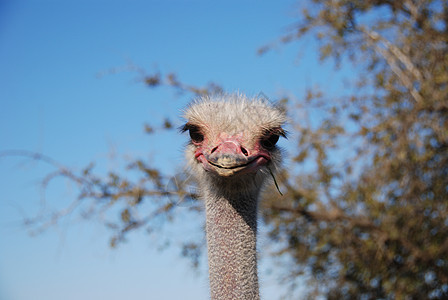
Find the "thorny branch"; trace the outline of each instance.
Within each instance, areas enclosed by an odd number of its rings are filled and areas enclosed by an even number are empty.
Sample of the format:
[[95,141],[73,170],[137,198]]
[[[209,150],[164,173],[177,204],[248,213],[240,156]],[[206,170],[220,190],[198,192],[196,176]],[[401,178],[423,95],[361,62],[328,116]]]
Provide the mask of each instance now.
[[100,78],[107,74],[114,74],[119,73],[125,71],[135,72],[139,74],[136,81],[142,82],[147,86],[151,88],[165,86],[173,88],[180,93],[190,93],[196,96],[202,96],[212,94],[222,93],[223,89],[220,85],[210,82],[204,86],[197,86],[185,83],[179,80],[177,75],[174,73],[169,73],[164,75],[159,71],[153,72],[152,74],[147,72],[146,70],[132,62],[133,61],[128,60],[127,64],[122,67],[112,68],[108,70],[98,73],[98,77]]
[[[33,234],[38,234],[56,224],[63,218],[78,210],[83,217],[88,218],[97,215],[101,215],[114,205],[118,204],[122,207],[121,218],[118,222],[103,221],[107,227],[114,230],[115,234],[111,242],[112,246],[124,239],[126,233],[135,228],[147,226],[158,217],[171,212],[181,204],[187,203],[189,210],[197,211],[201,209],[199,203],[195,201],[198,197],[193,183],[180,175],[172,177],[165,177],[139,160],[130,165],[128,169],[136,169],[143,176],[136,185],[123,178],[111,172],[107,178],[101,178],[92,174],[93,165],[90,165],[79,172],[76,172],[45,155],[36,152],[19,150],[0,151],[0,158],[15,156],[27,158],[45,163],[56,169],[45,176],[40,183],[42,191],[41,196],[41,211],[35,218],[26,218],[23,224],[31,229]],[[44,211],[46,200],[46,191],[50,183],[57,178],[66,179],[77,184],[79,192],[78,196],[65,207],[48,213]],[[138,216],[135,208],[143,203],[145,198],[152,203],[152,210],[145,216]],[[85,206],[90,204],[90,208],[82,210]],[[166,199],[169,201],[157,201],[157,199]]]

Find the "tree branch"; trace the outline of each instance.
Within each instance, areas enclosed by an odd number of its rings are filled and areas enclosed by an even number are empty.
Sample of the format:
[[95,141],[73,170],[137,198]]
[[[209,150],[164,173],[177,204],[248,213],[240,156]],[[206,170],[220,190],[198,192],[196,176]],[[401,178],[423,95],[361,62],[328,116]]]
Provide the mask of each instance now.
[[[375,48],[384,58],[393,71],[397,76],[403,85],[407,88],[414,99],[418,103],[423,103],[424,99],[423,98],[415,87],[412,80],[399,66],[398,62],[400,62],[405,66],[406,70],[412,74],[416,80],[421,81],[423,77],[419,70],[417,69],[408,56],[407,56],[397,47],[384,38],[378,33],[374,31],[369,31],[364,28],[360,28],[360,31],[364,33],[369,39]],[[377,45],[379,40],[384,47],[384,48]]]

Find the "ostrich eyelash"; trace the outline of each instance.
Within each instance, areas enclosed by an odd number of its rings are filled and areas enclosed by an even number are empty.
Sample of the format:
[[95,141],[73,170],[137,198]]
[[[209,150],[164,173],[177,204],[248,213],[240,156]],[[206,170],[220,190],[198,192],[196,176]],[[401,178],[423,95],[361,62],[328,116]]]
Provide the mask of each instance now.
[[178,128],[181,133],[183,133],[192,129],[198,129],[198,126],[194,125],[190,123],[187,123],[183,125]]
[[269,129],[265,131],[264,132],[263,136],[268,137],[272,135],[277,135],[282,137],[286,139],[288,138],[288,132],[284,130],[284,129],[280,127],[276,127],[276,128]]

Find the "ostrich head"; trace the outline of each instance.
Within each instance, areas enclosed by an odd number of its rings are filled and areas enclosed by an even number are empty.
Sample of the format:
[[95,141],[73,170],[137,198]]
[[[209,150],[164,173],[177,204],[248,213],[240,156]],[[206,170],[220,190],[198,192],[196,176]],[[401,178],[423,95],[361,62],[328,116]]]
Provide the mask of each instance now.
[[270,174],[271,170],[276,170],[281,162],[281,150],[275,145],[281,136],[285,137],[285,132],[282,128],[286,116],[282,110],[263,99],[246,97],[239,94],[207,96],[193,102],[186,111],[184,116],[187,122],[181,130],[189,132],[191,140],[186,150],[187,159],[192,169],[192,173],[196,176],[200,183],[207,182],[207,188],[220,188],[228,192],[246,190],[259,190],[265,180]]

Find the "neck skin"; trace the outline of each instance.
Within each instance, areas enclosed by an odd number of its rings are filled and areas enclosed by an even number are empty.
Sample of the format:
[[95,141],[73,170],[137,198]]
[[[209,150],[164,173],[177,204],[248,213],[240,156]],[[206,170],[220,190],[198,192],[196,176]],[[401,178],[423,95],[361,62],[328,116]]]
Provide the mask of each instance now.
[[205,196],[206,210],[206,230],[208,249],[209,269],[211,296],[212,300],[233,299],[259,299],[259,291],[257,269],[256,240],[257,224],[257,204],[258,192],[227,193],[220,191],[207,191]]

